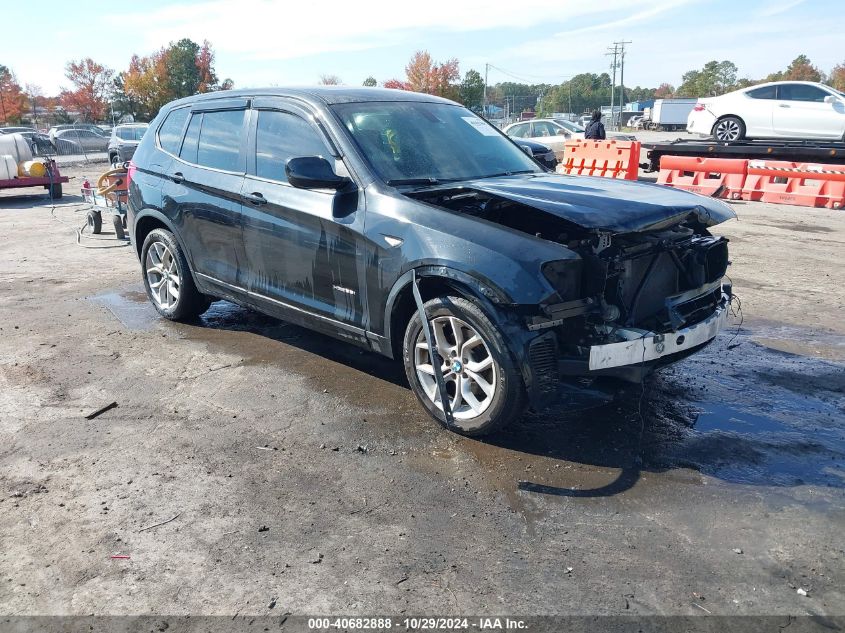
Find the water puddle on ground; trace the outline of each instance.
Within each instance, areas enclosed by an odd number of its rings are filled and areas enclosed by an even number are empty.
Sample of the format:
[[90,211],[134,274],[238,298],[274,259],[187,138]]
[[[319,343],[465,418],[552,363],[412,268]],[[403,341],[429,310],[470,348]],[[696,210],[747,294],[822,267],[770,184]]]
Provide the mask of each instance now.
[[[744,328],[735,339],[727,332],[702,352],[662,371],[644,386],[629,385],[613,400],[568,394],[557,405],[541,413],[529,413],[504,431],[480,440],[458,439],[453,448],[476,462],[499,490],[576,497],[602,497],[633,489],[644,473],[669,473],[683,479],[690,469],[729,483],[768,486],[812,485],[845,488],[845,364],[824,359],[825,352],[845,346],[841,337],[769,323],[759,328]],[[218,302],[195,324],[173,324],[162,320],[139,290],[103,294],[92,300],[106,307],[127,329],[169,329],[177,336],[216,345],[223,352],[242,355],[245,363],[273,363],[314,378],[316,388],[330,387],[332,395],[374,410],[406,411],[417,405],[405,382],[401,364],[227,302]],[[789,353],[755,342],[756,338],[809,343],[822,352],[811,356]],[[417,436],[415,424],[405,420],[395,431]],[[389,424],[384,415],[374,415],[380,425]]]

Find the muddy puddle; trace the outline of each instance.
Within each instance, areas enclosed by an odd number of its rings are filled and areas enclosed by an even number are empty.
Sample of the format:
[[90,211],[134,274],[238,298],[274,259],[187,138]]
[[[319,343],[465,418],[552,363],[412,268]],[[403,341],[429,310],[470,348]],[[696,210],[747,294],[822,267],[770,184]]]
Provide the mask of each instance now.
[[[727,332],[703,352],[666,369],[642,386],[629,385],[614,399],[567,392],[557,405],[541,413],[529,413],[509,428],[482,441],[457,438],[448,449],[475,461],[500,490],[572,497],[603,497],[631,490],[645,474],[661,474],[691,481],[700,481],[699,473],[729,483],[748,485],[845,487],[845,365],[825,358],[836,357],[845,347],[842,337],[770,323]],[[356,405],[373,409],[379,418],[409,414],[428,424],[406,385],[401,365],[338,341],[225,302],[218,302],[195,324],[173,324],[160,319],[141,292],[108,293],[92,299],[110,311],[128,329],[144,330],[157,328],[231,354],[241,355],[243,364],[279,363],[314,380],[315,389],[326,389]],[[795,352],[808,345],[821,352],[809,356]],[[406,424],[401,431],[417,437],[418,433]]]

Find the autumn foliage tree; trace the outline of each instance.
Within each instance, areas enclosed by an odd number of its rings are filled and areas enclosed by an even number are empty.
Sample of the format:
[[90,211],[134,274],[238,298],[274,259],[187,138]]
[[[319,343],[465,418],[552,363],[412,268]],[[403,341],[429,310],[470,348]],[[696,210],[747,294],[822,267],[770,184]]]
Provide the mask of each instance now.
[[832,70],[829,76],[829,84],[838,91],[845,91],[845,63],[842,64],[837,64]]
[[392,79],[384,82],[383,87],[420,92],[457,100],[460,93],[460,86],[458,82],[460,78],[458,60],[453,58],[443,63],[436,63],[427,51],[418,51],[413,56],[405,69],[406,73],[406,80]]
[[205,40],[201,46],[186,37],[147,56],[133,55],[127,71],[120,73],[115,82],[121,110],[130,113],[137,119],[148,120],[154,117],[162,106],[173,100],[200,93],[233,88],[233,83],[229,78],[220,83],[214,68],[214,52],[209,42]]
[[0,63],[0,122],[6,124],[20,122],[23,114],[26,110],[26,97],[15,76],[9,68]]
[[79,118],[85,121],[94,121],[101,120],[105,115],[108,109],[108,98],[111,91],[113,71],[89,58],[85,58],[78,61],[69,61],[65,68],[65,75],[72,85],[72,89],[62,91],[60,98],[61,103],[65,110],[78,113]]

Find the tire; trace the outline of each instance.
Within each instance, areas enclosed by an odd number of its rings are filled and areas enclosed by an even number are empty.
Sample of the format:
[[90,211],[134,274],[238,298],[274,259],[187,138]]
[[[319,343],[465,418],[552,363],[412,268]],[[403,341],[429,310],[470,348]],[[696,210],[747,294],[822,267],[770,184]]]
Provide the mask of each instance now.
[[87,224],[92,234],[100,234],[102,227],[102,217],[99,211],[89,211],[87,215]]
[[713,138],[718,141],[727,142],[739,141],[745,138],[746,128],[744,122],[739,118],[735,116],[725,116],[716,121],[711,131]]
[[57,200],[62,198],[63,194],[62,183],[55,183],[48,186],[48,191],[49,195],[52,200]]
[[197,290],[185,256],[180,246],[171,232],[164,229],[155,229],[149,233],[144,242],[141,252],[142,274],[145,289],[152,304],[161,315],[170,320],[178,321],[194,319],[206,311],[210,304],[209,299]]
[[120,215],[113,215],[112,217],[115,234],[116,238],[121,240],[125,239],[125,234],[123,222],[123,217]]
[[110,158],[111,169],[115,169],[119,168],[122,163],[119,160],[119,155],[113,155]]
[[[421,403],[436,420],[449,429],[466,436],[481,436],[502,428],[523,413],[527,402],[524,384],[500,331],[475,303],[461,297],[445,296],[426,301],[425,307],[436,340],[441,340],[438,349],[442,357],[448,355],[453,364],[444,372],[453,407],[454,425],[447,426],[444,413],[439,403],[439,397],[419,314],[415,312],[407,326],[403,342],[403,361],[407,378],[412,389]],[[480,369],[470,371],[471,363]],[[460,337],[455,335],[456,328],[461,332]],[[477,336],[480,340],[468,345]],[[482,387],[482,381],[490,388]]]

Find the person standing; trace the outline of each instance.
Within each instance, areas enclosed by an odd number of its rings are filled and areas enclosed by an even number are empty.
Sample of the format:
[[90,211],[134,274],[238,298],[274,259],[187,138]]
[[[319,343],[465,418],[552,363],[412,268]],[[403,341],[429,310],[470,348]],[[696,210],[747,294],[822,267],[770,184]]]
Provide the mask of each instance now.
[[585,132],[585,139],[604,140],[606,139],[606,133],[605,128],[601,120],[601,112],[597,110],[593,112],[591,121],[587,126]]

